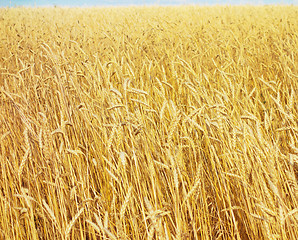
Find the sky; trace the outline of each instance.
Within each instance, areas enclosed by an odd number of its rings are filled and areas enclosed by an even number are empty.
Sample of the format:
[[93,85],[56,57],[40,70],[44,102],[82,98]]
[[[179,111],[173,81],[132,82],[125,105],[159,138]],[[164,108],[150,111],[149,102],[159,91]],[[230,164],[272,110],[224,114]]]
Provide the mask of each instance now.
[[256,5],[265,4],[291,4],[298,5],[298,0],[238,0],[0,0],[0,7],[28,6],[71,6],[69,7],[76,6],[86,7],[91,6],[102,6],[109,5],[107,6],[128,5],[169,5],[192,4],[210,5],[217,4],[258,4]]

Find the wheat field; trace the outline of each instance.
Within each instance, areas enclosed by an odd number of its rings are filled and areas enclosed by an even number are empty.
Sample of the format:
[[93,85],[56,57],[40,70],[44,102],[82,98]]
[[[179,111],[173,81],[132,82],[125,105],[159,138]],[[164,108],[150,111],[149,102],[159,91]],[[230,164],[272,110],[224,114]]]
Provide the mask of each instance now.
[[57,8],[0,8],[0,239],[226,239],[298,239],[298,100],[298,6],[218,6],[214,7],[182,6],[171,7]]

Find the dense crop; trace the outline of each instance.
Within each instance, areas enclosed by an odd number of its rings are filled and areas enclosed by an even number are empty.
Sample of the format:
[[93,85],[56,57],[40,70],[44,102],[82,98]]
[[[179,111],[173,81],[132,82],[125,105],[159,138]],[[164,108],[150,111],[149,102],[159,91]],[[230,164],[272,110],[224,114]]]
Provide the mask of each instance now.
[[168,7],[64,9],[57,8],[33,9],[17,8],[0,10],[0,239],[297,239],[298,233],[298,178],[298,8],[293,6],[242,7]]

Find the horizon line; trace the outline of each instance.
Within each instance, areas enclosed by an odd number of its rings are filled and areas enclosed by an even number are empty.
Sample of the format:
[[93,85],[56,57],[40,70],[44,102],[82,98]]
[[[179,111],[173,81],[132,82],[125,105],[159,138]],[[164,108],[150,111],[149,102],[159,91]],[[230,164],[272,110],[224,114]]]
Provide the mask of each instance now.
[[5,6],[1,6],[0,4],[0,8],[84,8],[105,7],[157,7],[176,6],[228,6],[297,6],[296,4],[290,3],[272,3],[268,4],[262,3],[210,3],[178,3],[170,4],[172,3],[166,4],[167,3],[162,4],[154,3],[152,4],[113,4],[91,5],[62,5],[58,4],[36,5],[23,5]]

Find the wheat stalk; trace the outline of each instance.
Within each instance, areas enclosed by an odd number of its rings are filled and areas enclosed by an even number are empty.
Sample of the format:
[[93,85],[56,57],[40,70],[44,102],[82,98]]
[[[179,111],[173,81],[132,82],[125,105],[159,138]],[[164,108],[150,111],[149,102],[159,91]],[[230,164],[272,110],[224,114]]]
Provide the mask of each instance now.
[[84,211],[84,207],[82,207],[72,219],[68,224],[66,228],[65,233],[64,232],[65,239],[68,239],[70,233],[72,228],[73,228],[74,225],[77,220],[83,212]]

